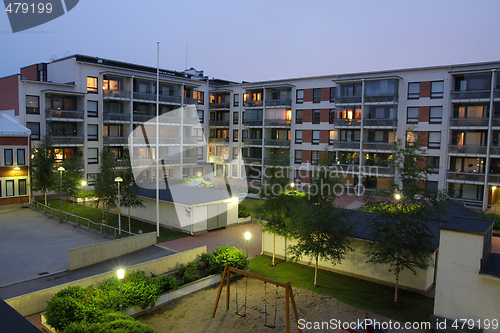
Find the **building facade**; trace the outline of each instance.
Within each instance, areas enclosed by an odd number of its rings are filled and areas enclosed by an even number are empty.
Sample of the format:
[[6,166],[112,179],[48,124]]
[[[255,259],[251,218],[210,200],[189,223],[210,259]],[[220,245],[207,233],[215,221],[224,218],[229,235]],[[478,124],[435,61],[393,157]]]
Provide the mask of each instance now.
[[[497,201],[500,184],[500,91],[500,62],[495,62],[310,77],[261,82],[239,83],[209,78],[193,69],[182,72],[160,70],[159,99],[159,113],[167,115],[183,105],[195,105],[195,112],[184,117],[199,120],[202,129],[193,127],[187,131],[206,140],[206,145],[198,145],[166,166],[166,177],[188,177],[213,170],[214,175],[232,178],[247,178],[250,183],[261,184],[274,152],[283,152],[282,159],[290,168],[290,180],[302,184],[310,183],[312,169],[326,153],[330,163],[340,171],[346,189],[361,184],[368,190],[384,189],[394,174],[391,163],[397,140],[408,145],[418,139],[426,146],[425,160],[432,173],[427,184],[429,188],[446,190],[450,198],[485,208]],[[129,134],[156,115],[156,68],[79,55],[74,55],[48,64],[42,63],[22,68],[20,74],[0,79],[0,110],[14,109],[22,124],[31,129],[33,143],[46,133],[55,138],[58,160],[77,155],[90,182],[98,170],[98,156],[103,143],[111,145],[117,167],[124,166],[120,160]],[[155,151],[138,146],[133,158],[151,159]],[[143,178],[151,181],[155,173],[146,169]],[[183,129],[175,135],[180,138],[187,132]]]

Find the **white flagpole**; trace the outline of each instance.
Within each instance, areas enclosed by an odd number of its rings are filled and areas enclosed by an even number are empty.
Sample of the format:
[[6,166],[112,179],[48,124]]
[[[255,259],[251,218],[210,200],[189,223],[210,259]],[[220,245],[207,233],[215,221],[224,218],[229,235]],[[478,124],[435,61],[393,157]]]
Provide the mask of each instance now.
[[159,230],[159,143],[159,118],[158,120],[159,114],[159,40],[157,43],[157,70],[156,93],[156,139],[155,152],[156,166],[155,170],[156,174],[156,211],[157,233],[157,237],[161,236],[160,235]]

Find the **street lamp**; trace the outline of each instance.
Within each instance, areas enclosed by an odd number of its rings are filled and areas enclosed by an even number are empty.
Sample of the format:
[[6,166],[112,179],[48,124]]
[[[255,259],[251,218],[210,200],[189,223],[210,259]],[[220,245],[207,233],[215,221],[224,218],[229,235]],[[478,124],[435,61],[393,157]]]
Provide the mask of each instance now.
[[198,172],[197,175],[199,177],[201,177],[202,173],[200,172]]
[[56,170],[60,171],[60,222],[62,222],[63,221],[62,216],[62,174],[65,169],[65,168],[61,166]]
[[125,273],[125,269],[126,271],[127,267],[115,267],[114,270],[116,270],[117,274],[117,278],[119,279],[120,285],[120,291],[119,306],[119,310],[122,311],[122,278],[123,280]]
[[395,198],[398,202],[401,198],[401,195],[398,193],[395,194]]
[[121,223],[120,206],[120,182],[121,182],[124,180],[120,177],[116,177],[114,181],[118,183],[118,208],[117,208],[119,232],[119,237],[121,237]]
[[[85,205],[86,194],[86,190],[84,190],[83,197],[83,205]],[[82,188],[85,187],[86,187],[87,183],[85,180],[82,180],[81,182]]]
[[245,232],[244,236],[246,240],[247,246],[247,251],[246,269],[248,272],[249,268],[249,241],[251,237],[251,233],[249,232]]

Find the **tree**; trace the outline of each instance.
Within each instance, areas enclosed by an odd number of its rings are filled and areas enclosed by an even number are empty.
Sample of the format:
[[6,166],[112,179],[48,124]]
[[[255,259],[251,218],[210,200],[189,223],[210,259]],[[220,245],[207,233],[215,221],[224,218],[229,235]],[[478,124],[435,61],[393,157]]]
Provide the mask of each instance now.
[[[98,199],[96,203],[97,208],[101,202],[102,203],[103,219],[105,216],[105,211],[109,210],[109,207],[115,206],[117,201],[117,186],[114,180],[115,178],[114,170],[115,170],[114,164],[114,160],[113,156],[110,151],[109,146],[104,145],[101,151],[100,156],[99,174],[97,175],[96,182],[94,186],[94,194]],[[106,215],[106,221],[107,219],[107,213]]]
[[33,167],[33,173],[32,177],[33,181],[33,189],[36,191],[41,191],[44,195],[44,201],[47,206],[47,193],[56,182],[56,174],[54,171],[55,161],[54,152],[51,140],[49,136],[45,135],[40,142],[40,143],[34,152],[34,156],[32,161]]
[[259,216],[258,218],[262,226],[263,231],[267,231],[273,234],[273,246],[272,265],[275,266],[275,242],[276,234],[287,237],[288,233],[288,226],[287,222],[290,217],[288,205],[289,198],[286,194],[286,190],[290,183],[289,177],[288,160],[283,148],[272,150],[270,161],[264,168],[264,176],[265,184],[260,192],[260,197],[264,199],[264,203],[258,212]]
[[127,168],[123,176],[123,181],[121,191],[120,206],[129,208],[128,209],[129,235],[131,232],[131,223],[130,208],[136,208],[145,207],[142,199],[138,196],[139,186],[136,184],[135,179],[130,161],[130,155],[129,150],[125,148],[123,153],[125,162],[127,160]]
[[370,235],[374,242],[369,243],[369,249],[366,253],[370,259],[366,262],[389,264],[389,271],[395,273],[395,293],[394,302],[398,301],[399,274],[406,268],[416,274],[416,268],[424,269],[428,267],[431,261],[432,240],[434,236],[430,228],[433,224],[441,222],[441,215],[445,208],[444,204],[445,196],[441,191],[431,191],[426,189],[427,173],[424,156],[425,150],[419,141],[417,141],[404,147],[399,139],[393,158],[393,162],[395,170],[395,179],[389,183],[388,191],[383,192],[380,197],[367,196],[365,210],[373,213],[367,221],[367,226],[370,230]]
[[[62,182],[62,191],[68,196],[74,198],[79,191],[81,186],[81,181],[83,173],[77,160],[75,156],[73,158],[65,160],[61,165],[66,169],[63,173]],[[74,200],[73,202],[73,208],[74,206]]]
[[295,207],[295,218],[292,225],[292,237],[297,241],[296,245],[289,246],[290,251],[298,261],[302,256],[310,256],[310,261],[315,260],[315,268],[314,285],[317,286],[318,265],[319,259],[331,261],[334,265],[340,263],[348,252],[352,251],[349,238],[353,233],[355,225],[349,222],[349,214],[347,210],[335,207],[336,191],[341,189],[341,184],[337,175],[327,168],[328,161],[326,152],[320,158],[320,168],[313,168],[309,191]]

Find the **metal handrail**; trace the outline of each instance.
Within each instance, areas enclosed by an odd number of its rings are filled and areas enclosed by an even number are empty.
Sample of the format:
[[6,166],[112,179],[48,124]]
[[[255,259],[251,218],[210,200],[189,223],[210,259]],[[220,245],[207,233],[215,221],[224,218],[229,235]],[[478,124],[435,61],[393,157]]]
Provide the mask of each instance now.
[[79,120],[83,120],[84,116],[84,111],[78,110],[64,110],[50,109],[46,109],[45,112],[46,119],[52,119],[52,118],[56,119]]

